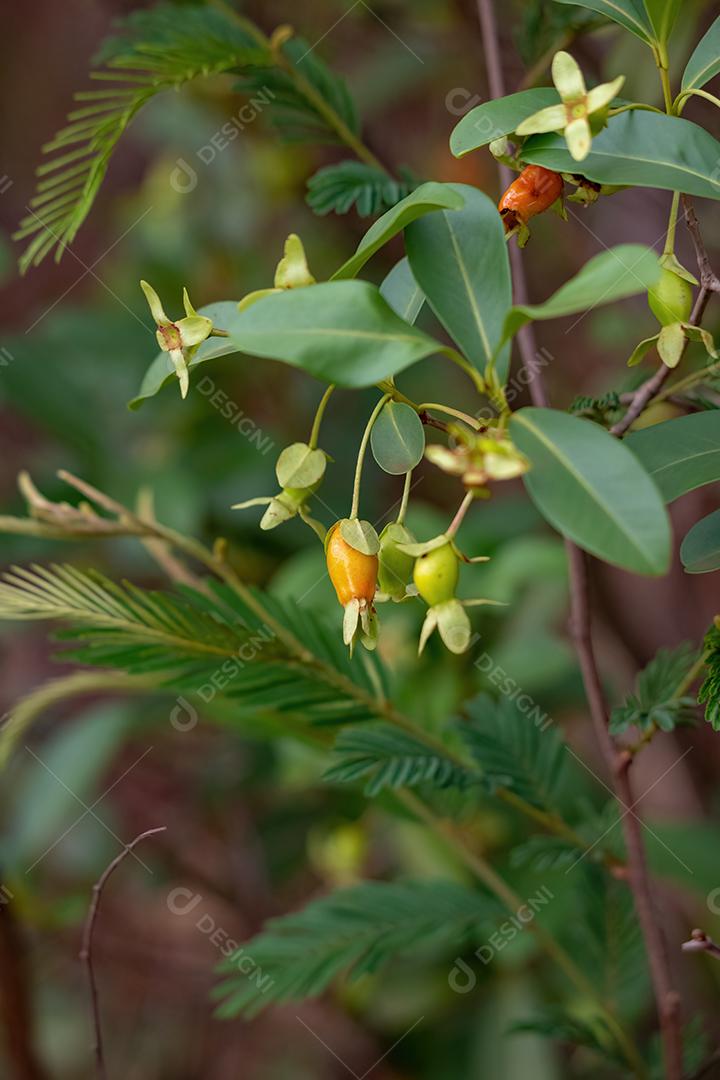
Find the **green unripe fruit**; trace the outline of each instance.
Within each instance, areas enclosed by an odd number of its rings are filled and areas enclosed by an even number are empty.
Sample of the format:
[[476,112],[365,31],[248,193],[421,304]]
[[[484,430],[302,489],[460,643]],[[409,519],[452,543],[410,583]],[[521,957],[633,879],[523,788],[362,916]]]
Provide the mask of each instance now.
[[415,563],[413,577],[419,594],[431,607],[449,601],[454,597],[459,577],[459,560],[450,542],[418,557]]
[[687,281],[671,270],[663,269],[658,285],[648,291],[648,302],[651,310],[662,326],[687,321],[691,312],[693,295],[691,286]]
[[398,549],[398,544],[409,544],[414,542],[414,538],[402,524],[391,522],[381,531],[380,538],[378,585],[380,591],[396,600],[404,599],[406,592],[406,587],[411,577],[415,561],[414,557]]

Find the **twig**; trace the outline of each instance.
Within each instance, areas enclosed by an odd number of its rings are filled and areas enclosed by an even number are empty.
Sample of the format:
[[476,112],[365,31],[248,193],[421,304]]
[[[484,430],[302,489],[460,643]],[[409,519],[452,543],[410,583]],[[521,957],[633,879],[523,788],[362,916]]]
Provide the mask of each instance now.
[[[649,960],[665,1057],[666,1080],[680,1080],[682,1073],[682,1039],[679,1010],[679,998],[672,985],[667,946],[653,909],[652,892],[644,850],[639,819],[633,812],[624,814],[622,822],[628,858],[628,877]],[[608,711],[597,667],[591,636],[591,612],[589,603],[586,556],[572,542],[565,542],[569,562],[573,636],[596,735],[610,770],[616,796],[626,807],[632,807],[633,799],[628,770],[633,755],[620,755],[608,730]],[[483,40],[492,97],[505,95],[492,0],[477,0],[483,31]],[[534,405],[545,406],[548,402],[541,374],[537,366],[533,333],[518,337],[522,361],[529,375],[529,392]],[[513,267],[516,290],[522,296],[526,291],[526,281],[520,252],[516,250]]]
[[[700,325],[709,299],[712,292],[720,292],[720,280],[712,269],[707,251],[701,236],[697,217],[691,200],[687,195],[682,195],[685,221],[691,236],[696,255],[700,278],[700,287],[690,317],[690,323],[694,326]],[[611,434],[621,437],[641,414],[649,403],[656,397],[673,370],[662,363],[657,371],[635,392],[625,415],[610,429]],[[681,354],[681,359],[687,347],[687,338]]]
[[107,1080],[102,1038],[98,991],[93,958],[93,936],[103,889],[112,874],[132,850],[143,840],[165,831],[167,826],[161,826],[143,832],[125,846],[124,850],[109,864],[93,887],[93,895],[83,931],[82,944],[79,958],[87,967],[92,1012],[94,1036],[94,1053],[96,1065],[96,1073],[100,1080]]
[[682,950],[688,952],[707,952],[716,959],[720,959],[720,947],[712,938],[699,928],[695,928],[691,933],[691,938],[686,942],[682,943]]

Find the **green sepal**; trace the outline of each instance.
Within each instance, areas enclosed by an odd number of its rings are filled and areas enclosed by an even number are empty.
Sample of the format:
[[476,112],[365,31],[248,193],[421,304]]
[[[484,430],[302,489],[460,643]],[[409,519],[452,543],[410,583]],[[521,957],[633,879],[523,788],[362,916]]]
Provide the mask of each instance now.
[[339,524],[342,537],[348,545],[360,553],[371,556],[378,554],[380,547],[380,542],[377,532],[370,522],[354,518],[342,520]]
[[283,489],[290,488],[309,488],[320,482],[325,472],[327,460],[325,453],[319,449],[312,449],[307,443],[297,442],[285,448],[279,456],[276,465],[276,473],[279,484]]

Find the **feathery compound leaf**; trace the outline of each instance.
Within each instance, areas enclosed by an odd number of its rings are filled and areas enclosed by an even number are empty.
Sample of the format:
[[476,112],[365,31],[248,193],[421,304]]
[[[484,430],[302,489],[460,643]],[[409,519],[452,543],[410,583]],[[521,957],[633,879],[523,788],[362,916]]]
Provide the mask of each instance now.
[[[359,122],[354,103],[343,79],[330,70],[319,57],[314,48],[301,38],[293,38],[282,45],[282,53],[286,62],[294,67],[299,79],[295,79],[280,66],[274,66],[270,63],[257,65],[245,73],[237,88],[250,96],[261,95],[263,102],[270,98],[269,111],[270,122],[286,141],[310,141],[334,144],[343,142],[335,128],[330,125],[322,110],[324,105],[329,106],[352,133],[359,134]],[[307,92],[303,93],[303,85],[307,86]]]
[[345,161],[319,169],[308,181],[307,203],[319,216],[331,213],[346,214],[354,207],[360,217],[375,215],[391,208],[419,185],[407,173],[403,174],[402,180],[396,180],[380,169],[359,161]]
[[675,649],[661,649],[637,677],[635,694],[628,696],[624,704],[614,709],[611,716],[610,730],[617,735],[635,725],[644,731],[650,728],[658,728],[667,732],[682,723],[692,723],[695,719],[694,710],[695,698],[683,693],[684,684],[698,658],[698,652],[690,643],[683,643]]
[[705,705],[705,719],[716,731],[720,729],[720,631],[716,626],[712,626],[706,635],[704,643],[706,672],[704,680],[699,690],[697,699],[699,703]]
[[584,1047],[594,1050],[601,1056],[625,1067],[627,1062],[605,1020],[600,1016],[589,1018],[574,1016],[563,1007],[551,1007],[543,1010],[541,1015],[527,1020],[514,1023],[508,1031],[518,1034],[524,1033],[541,1035],[556,1041]]
[[74,238],[90,210],[101,185],[117,142],[138,111],[156,94],[200,77],[240,68],[246,64],[260,61],[265,54],[254,37],[218,12],[199,5],[178,6],[167,3],[155,9],[133,14],[122,23],[119,34],[106,42],[97,61],[101,66],[89,77],[103,82],[104,88],[74,94],[79,106],[68,114],[68,125],[43,147],[43,153],[55,155],[37,169],[38,182],[35,196],[30,201],[28,215],[22,220],[14,239],[31,239],[19,262],[22,271],[39,264],[54,247],[56,262]]
[[566,756],[564,744],[556,729],[544,729],[529,716],[522,714],[512,702],[505,698],[494,701],[489,695],[480,694],[467,706],[471,721],[457,724],[460,735],[475,760],[481,767],[485,781],[491,788],[506,787],[534,805],[551,809],[562,782]]
[[356,729],[343,730],[339,735],[333,750],[344,758],[324,774],[323,779],[335,783],[351,783],[363,777],[368,777],[364,791],[367,796],[375,796],[386,788],[412,787],[425,783],[438,787],[466,787],[480,779],[477,774],[435,751],[411,735],[388,724],[368,724]]
[[300,912],[271,920],[261,932],[221,965],[220,971],[228,976],[214,994],[223,1000],[217,1015],[226,1018],[241,1014],[252,1016],[276,1001],[299,1000],[318,996],[343,972],[353,979],[376,970],[399,955],[416,956],[420,949],[432,952],[466,947],[500,911],[493,898],[453,883],[420,881],[403,883],[365,882],[314,901]]

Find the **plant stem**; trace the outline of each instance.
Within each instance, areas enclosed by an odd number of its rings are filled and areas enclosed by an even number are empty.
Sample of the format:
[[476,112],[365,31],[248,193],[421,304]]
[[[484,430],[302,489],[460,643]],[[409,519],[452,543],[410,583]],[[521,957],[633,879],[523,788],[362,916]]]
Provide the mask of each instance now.
[[392,394],[386,393],[378,401],[371,414],[366,425],[359,448],[355,472],[350,519],[356,518],[358,514],[361,480],[365,455],[373,425],[387,401],[391,399]]
[[484,426],[481,422],[460,410],[434,402],[429,402],[414,406],[419,413],[429,410],[438,411],[456,418],[462,421],[475,430],[478,431],[482,430]]
[[663,251],[663,255],[668,255],[674,253],[678,211],[680,199],[680,192],[674,191],[672,197],[667,232]]
[[400,506],[396,520],[396,523],[402,525],[405,519],[407,511],[412,481],[412,470],[409,470],[405,475],[403,490]]
[[[682,1038],[678,996],[673,989],[666,944],[652,905],[650,881],[643,846],[640,820],[631,811],[622,818],[628,857],[629,880],[649,959],[663,1045],[667,1080],[682,1080]],[[607,710],[596,664],[591,635],[591,612],[588,600],[586,562],[584,554],[571,541],[566,541],[570,572],[571,605],[575,645],[597,738],[610,767],[616,795],[620,802],[632,807],[633,801],[628,772],[632,756],[627,754],[627,764],[620,771],[616,767],[618,756],[607,726]],[[503,97],[504,89],[499,44],[492,0],[477,0],[483,29],[483,40],[492,97]],[[529,381],[529,392],[535,405],[548,405],[542,377],[535,363],[536,351],[532,334],[518,338],[524,365],[532,377]],[[513,267],[516,286],[521,293],[526,293],[524,269],[521,257],[516,257]]]
[[[523,907],[523,900],[494,869],[487,861],[468,847],[450,824],[442,821],[419,799],[411,792],[404,790],[398,793],[402,802],[437,835],[449,845],[460,860],[488,890],[496,896],[512,915]],[[535,918],[527,926],[538,940],[541,946],[579,990],[593,1001],[616,1039],[635,1075],[639,1077],[647,1077],[646,1067],[633,1043],[614,1015],[602,1001],[593,985],[562,946]]]
[[699,89],[685,91],[678,95],[674,103],[673,110],[676,115],[680,115],[685,104],[689,97],[696,95],[701,97],[709,101],[716,106],[720,108],[720,99],[705,90]]
[[454,537],[463,521],[466,514],[475,497],[473,491],[467,491],[455,515],[446,531],[446,536],[450,538]]
[[112,874],[132,850],[143,840],[165,831],[166,825],[145,831],[124,847],[123,851],[110,863],[93,887],[93,895],[83,932],[80,959],[86,964],[89,982],[94,1034],[94,1053],[96,1065],[96,1073],[100,1080],[105,1080],[107,1076],[104,1059],[98,991],[93,960],[93,936],[103,889]]
[[327,404],[335,388],[335,384],[330,384],[324,393],[319,403],[315,415],[308,444],[312,450],[317,447],[320,427]]

